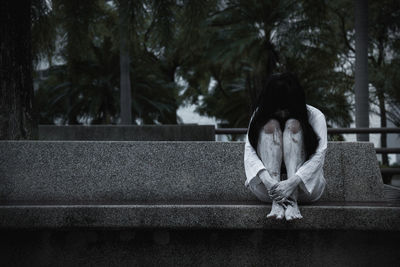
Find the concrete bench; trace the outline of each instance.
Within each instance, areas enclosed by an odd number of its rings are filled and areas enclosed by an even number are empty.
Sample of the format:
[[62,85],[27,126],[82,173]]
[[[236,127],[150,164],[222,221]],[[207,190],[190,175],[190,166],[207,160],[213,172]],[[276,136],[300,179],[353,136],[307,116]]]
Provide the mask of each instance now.
[[[299,207],[305,219],[293,222],[280,222],[265,219],[271,205],[259,201],[244,185],[245,178],[243,166],[244,142],[148,142],[114,141],[0,141],[0,229],[5,239],[0,242],[0,249],[5,253],[2,260],[25,260],[27,264],[31,261],[43,260],[45,265],[57,265],[56,256],[74,255],[75,261],[69,264],[94,263],[102,257],[106,264],[169,265],[281,265],[326,265],[330,266],[354,264],[368,265],[372,264],[394,265],[399,259],[397,252],[400,239],[400,205],[384,202],[382,181],[373,145],[366,142],[329,142],[324,169],[325,176],[328,183],[326,193],[319,203]],[[35,250],[37,246],[44,248],[29,258],[25,256],[27,251]],[[79,252],[66,241],[72,239],[82,246]],[[295,255],[287,256],[288,247],[294,248]],[[32,228],[36,230],[36,234],[31,233]]]
[[[238,201],[258,200],[244,185],[245,178],[243,163],[244,142],[133,142],[111,141],[0,141],[0,201],[50,202],[109,201]],[[324,169],[327,185],[327,190],[321,201],[383,201],[383,185],[372,143],[363,143],[331,142],[328,146]]]

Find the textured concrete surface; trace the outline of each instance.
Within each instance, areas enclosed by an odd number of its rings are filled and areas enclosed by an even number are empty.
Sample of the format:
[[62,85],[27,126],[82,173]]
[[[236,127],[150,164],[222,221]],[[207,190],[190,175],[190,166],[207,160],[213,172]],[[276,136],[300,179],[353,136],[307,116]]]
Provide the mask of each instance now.
[[196,230],[134,229],[113,231],[91,230],[80,230],[56,231],[45,230],[39,231],[0,231],[0,266],[154,266],[319,266],[398,266],[400,259],[399,249],[400,239],[400,232],[362,231],[353,231],[331,230],[326,231],[276,230]]
[[383,199],[383,183],[373,143],[367,142],[329,142],[324,168],[324,174],[327,181],[327,190],[321,200],[366,201],[378,201]]
[[271,207],[268,203],[263,205],[257,204],[217,204],[149,204],[117,205],[92,204],[84,205],[0,205],[0,228],[111,228],[159,228],[182,229],[189,228],[193,229],[200,228],[231,229],[248,229],[321,230],[333,229],[338,230],[367,230],[400,231],[400,206],[352,205],[321,205],[299,206],[304,219],[290,222],[280,221],[265,218]]
[[384,191],[385,199],[389,200],[391,202],[395,202],[400,203],[400,187],[384,184]]
[[0,141],[0,266],[398,266],[400,237],[400,205],[382,202],[382,182],[372,143],[329,143],[324,169],[328,185],[324,201],[299,207],[305,219],[292,222],[269,220],[266,217],[271,205],[259,201],[244,185],[243,153],[244,142],[189,142],[73,141]]
[[[0,141],[0,201],[156,201],[185,201],[190,200],[217,201],[245,201],[258,199],[244,185],[245,178],[243,160],[244,142],[151,142],[105,141]],[[327,183],[327,189],[321,201],[378,201],[383,199],[383,185],[372,143],[334,142],[328,144],[328,151],[325,162],[324,170]]]
[[123,141],[215,141],[215,125],[209,125],[145,125],[141,126],[133,125],[92,125],[88,126],[74,125],[66,126],[44,125],[39,125],[39,140],[92,140]]

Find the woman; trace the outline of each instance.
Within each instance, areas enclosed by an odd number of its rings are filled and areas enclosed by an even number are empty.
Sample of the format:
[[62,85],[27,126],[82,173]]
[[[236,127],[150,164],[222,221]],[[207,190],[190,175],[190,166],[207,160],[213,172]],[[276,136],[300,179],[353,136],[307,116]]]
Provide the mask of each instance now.
[[272,202],[272,210],[266,217],[271,218],[291,220],[303,218],[296,202],[310,202],[318,200],[324,192],[326,182],[322,171],[327,147],[327,128],[324,114],[316,108],[306,104],[304,91],[293,73],[273,74],[258,99],[257,106],[250,120],[246,140],[244,158],[244,163],[246,178],[245,186],[249,188],[261,201]]

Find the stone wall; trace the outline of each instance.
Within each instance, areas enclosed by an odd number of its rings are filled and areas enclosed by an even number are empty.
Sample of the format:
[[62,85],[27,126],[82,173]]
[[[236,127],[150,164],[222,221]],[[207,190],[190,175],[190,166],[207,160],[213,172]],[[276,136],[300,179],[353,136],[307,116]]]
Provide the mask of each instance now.
[[[245,179],[243,160],[244,142],[145,142],[91,141],[0,141],[0,185],[0,195],[3,200],[12,201],[63,201],[67,202],[92,201],[241,201],[258,200],[244,185]],[[326,191],[321,201],[383,201],[383,184],[373,145],[367,142],[329,142],[325,162],[324,171],[327,182]]]
[[271,207],[269,203],[260,202],[244,185],[245,179],[243,162],[244,142],[89,141],[0,141],[0,266],[398,266],[400,235],[400,204],[383,202],[383,184],[372,143],[359,142],[329,142],[324,168],[328,188],[320,202],[299,206],[304,219],[290,222],[266,219]]

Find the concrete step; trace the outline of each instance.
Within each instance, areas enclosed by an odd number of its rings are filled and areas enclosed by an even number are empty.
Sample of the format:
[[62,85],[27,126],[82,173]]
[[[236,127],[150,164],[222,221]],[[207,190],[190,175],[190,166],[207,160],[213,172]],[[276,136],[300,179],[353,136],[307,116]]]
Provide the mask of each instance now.
[[261,202],[244,186],[245,178],[243,163],[244,142],[142,142],[120,141],[0,141],[0,266],[283,266],[397,266],[399,261],[398,246],[400,239],[400,205],[383,201],[383,185],[373,143],[329,142],[324,168],[327,189],[321,201],[310,205],[300,205],[303,220],[290,222],[270,220],[266,218],[271,206]]
[[265,218],[272,206],[258,203],[237,204],[202,204],[196,203],[174,204],[164,203],[150,204],[107,204],[103,203],[79,204],[37,204],[33,203],[25,204],[0,204],[0,228],[15,229],[32,229],[49,228],[53,229],[82,228],[110,228],[114,229],[137,228],[202,229],[270,229],[293,230],[380,230],[400,231],[400,205],[389,205],[385,203],[337,203],[299,206],[304,219],[291,222],[279,221]]

